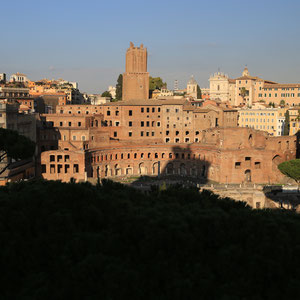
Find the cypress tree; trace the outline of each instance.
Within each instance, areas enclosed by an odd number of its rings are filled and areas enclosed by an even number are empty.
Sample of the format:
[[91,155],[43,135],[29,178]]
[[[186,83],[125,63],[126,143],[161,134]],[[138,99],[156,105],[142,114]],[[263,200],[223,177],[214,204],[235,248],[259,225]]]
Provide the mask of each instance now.
[[120,74],[117,80],[116,89],[116,99],[118,100],[122,100],[122,92],[123,80],[123,76],[124,75]]
[[285,114],[285,118],[284,129],[284,133],[282,134],[286,135],[289,135],[290,123],[289,111],[287,110]]

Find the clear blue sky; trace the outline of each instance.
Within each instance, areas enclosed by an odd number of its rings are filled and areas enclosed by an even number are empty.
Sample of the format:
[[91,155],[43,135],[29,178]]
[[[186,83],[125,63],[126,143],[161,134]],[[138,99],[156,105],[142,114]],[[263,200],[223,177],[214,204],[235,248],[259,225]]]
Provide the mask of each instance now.
[[35,80],[43,78],[63,78],[70,81],[77,81],[81,91],[98,93],[106,90],[108,85],[115,85],[118,75],[125,70],[125,52],[131,41],[137,44],[143,43],[148,49],[148,69],[151,76],[161,76],[168,84],[168,88],[173,88],[173,81],[178,78],[180,87],[184,87],[192,73],[201,87],[208,87],[208,77],[219,68],[233,78],[239,76],[247,63],[251,75],[279,82],[300,82],[300,0],[254,0],[250,1],[222,0],[209,1],[193,0],[180,1],[176,0],[147,1],[127,0],[103,1],[81,0],[23,1],[14,1],[1,1],[1,17],[2,29],[0,33],[0,73],[4,72],[9,75],[18,71],[27,74],[30,79]]

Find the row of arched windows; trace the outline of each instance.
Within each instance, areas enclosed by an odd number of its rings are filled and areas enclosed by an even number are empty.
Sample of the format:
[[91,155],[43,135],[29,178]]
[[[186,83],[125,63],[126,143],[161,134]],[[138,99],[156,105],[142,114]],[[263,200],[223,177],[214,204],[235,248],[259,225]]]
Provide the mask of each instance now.
[[146,153],[123,153],[107,154],[95,155],[91,156],[91,163],[94,163],[104,161],[114,160],[133,159],[146,159],[144,158],[151,159],[198,159],[200,160],[201,158],[205,159],[205,154],[202,158],[200,154],[182,153],[159,153],[157,152],[153,153],[150,152]]

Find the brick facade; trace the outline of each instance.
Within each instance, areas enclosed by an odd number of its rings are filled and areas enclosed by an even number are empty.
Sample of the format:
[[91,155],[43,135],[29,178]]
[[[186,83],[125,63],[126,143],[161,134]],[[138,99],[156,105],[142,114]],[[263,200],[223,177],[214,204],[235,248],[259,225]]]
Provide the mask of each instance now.
[[147,100],[149,97],[149,74],[147,71],[147,49],[143,47],[142,43],[140,47],[136,47],[130,42],[130,47],[126,53],[126,63],[125,72],[123,75],[123,82],[122,99],[123,101],[134,100]]
[[[126,71],[123,77],[123,101],[99,105],[57,105],[55,114],[44,115],[45,123],[52,127],[58,140],[58,151],[44,151],[41,156],[42,174],[43,178],[69,181],[71,177],[79,181],[88,178],[108,178],[122,176],[140,176],[175,175],[190,176],[205,180],[210,180],[223,183],[240,183],[244,182],[265,183],[279,182],[283,177],[277,169],[278,163],[296,157],[296,137],[271,137],[267,133],[249,128],[237,128],[238,112],[225,104],[209,101],[200,107],[194,106],[188,101],[183,99],[148,100],[149,78],[147,71],[147,50],[142,46],[136,47],[131,43],[126,55]],[[70,162],[65,161],[66,155]]]

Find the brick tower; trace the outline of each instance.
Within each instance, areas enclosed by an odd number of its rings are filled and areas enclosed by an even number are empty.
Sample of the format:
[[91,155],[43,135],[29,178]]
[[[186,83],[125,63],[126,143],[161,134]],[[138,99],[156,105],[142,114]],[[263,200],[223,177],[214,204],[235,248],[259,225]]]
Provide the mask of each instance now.
[[127,50],[126,55],[126,63],[125,72],[123,75],[123,84],[122,99],[123,101],[134,100],[147,100],[149,97],[149,74],[147,71],[147,49],[143,47],[143,44],[136,48],[132,42],[130,42],[130,46]]

